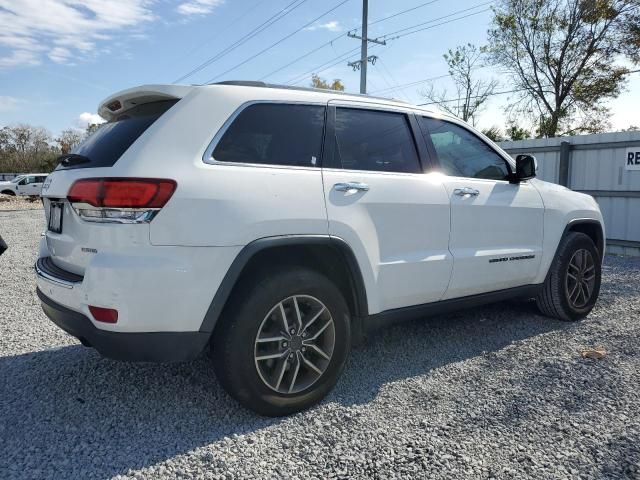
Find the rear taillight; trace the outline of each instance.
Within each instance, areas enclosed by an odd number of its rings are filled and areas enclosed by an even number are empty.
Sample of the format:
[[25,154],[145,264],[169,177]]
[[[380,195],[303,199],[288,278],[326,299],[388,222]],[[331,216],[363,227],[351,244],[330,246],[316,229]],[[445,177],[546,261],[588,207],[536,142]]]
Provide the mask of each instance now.
[[136,223],[146,223],[150,221],[171,197],[177,186],[175,180],[161,179],[133,178],[95,178],[78,180],[72,185],[67,198],[80,217],[88,221],[101,222]]

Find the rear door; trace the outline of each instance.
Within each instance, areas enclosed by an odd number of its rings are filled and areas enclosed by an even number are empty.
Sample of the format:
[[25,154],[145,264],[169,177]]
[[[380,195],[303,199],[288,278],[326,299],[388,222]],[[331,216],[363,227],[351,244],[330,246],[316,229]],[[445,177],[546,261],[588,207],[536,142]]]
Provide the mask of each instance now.
[[322,171],[330,234],[346,241],[354,251],[360,265],[368,293],[369,313],[437,301],[441,298],[447,287],[452,267],[452,257],[448,250],[450,219],[448,196],[439,174],[425,174],[419,158],[419,152],[426,156],[425,144],[416,141],[413,134],[417,129],[413,115],[407,111],[347,103],[329,102],[327,129]]
[[419,117],[419,123],[429,147],[437,158],[445,186],[451,202],[451,234],[449,247],[454,259],[453,273],[445,298],[455,298],[531,284],[537,275],[541,260],[543,233],[544,204],[537,190],[528,182],[513,184],[509,182],[510,166],[506,159],[490,145],[462,124],[429,117]]

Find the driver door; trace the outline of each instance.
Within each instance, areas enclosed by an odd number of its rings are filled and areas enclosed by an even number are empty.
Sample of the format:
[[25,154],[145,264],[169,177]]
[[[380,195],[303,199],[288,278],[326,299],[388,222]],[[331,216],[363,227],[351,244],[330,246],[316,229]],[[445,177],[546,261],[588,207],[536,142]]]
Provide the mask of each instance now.
[[428,117],[420,117],[419,123],[426,141],[438,160],[443,176],[443,181],[451,202],[451,234],[448,247],[453,256],[453,270],[450,284],[444,298],[456,298],[532,284],[536,277],[541,263],[544,207],[540,194],[530,182],[510,183],[508,178],[511,168],[506,159],[490,145],[462,124]]

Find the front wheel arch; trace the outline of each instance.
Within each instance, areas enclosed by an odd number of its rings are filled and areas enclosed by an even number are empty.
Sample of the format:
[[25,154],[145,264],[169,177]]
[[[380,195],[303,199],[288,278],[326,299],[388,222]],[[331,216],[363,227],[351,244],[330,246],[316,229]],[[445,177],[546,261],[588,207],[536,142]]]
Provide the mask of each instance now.
[[561,237],[556,250],[556,256],[557,254],[557,250],[565,237],[572,232],[583,233],[592,239],[600,255],[600,260],[603,260],[605,252],[605,241],[602,224],[598,220],[592,219],[575,219],[568,222]]

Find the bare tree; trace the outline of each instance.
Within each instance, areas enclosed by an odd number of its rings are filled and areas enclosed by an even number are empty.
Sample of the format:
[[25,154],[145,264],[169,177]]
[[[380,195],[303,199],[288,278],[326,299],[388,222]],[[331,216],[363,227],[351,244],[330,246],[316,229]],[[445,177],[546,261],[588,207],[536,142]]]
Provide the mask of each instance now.
[[452,94],[448,93],[446,89],[438,91],[433,84],[421,94],[444,110],[474,125],[478,115],[484,107],[487,100],[494,92],[498,84],[496,80],[486,80],[478,78],[475,70],[484,65],[484,50],[471,44],[459,46],[454,50],[450,50],[443,56],[448,65],[450,75],[455,85],[455,98],[451,99]]
[[510,113],[525,114],[539,123],[537,135],[549,137],[564,134],[602,131],[606,126],[609,113],[604,102],[619,95],[625,83],[626,68],[615,63],[616,59],[623,55],[639,60],[638,49],[640,45],[640,0],[501,0],[494,10],[493,27],[489,30],[490,56],[494,63],[504,68],[510,75],[517,93],[508,107]]
[[62,154],[67,154],[77,145],[83,140],[83,132],[79,131],[75,129],[67,129],[62,131],[60,135],[56,140]]

